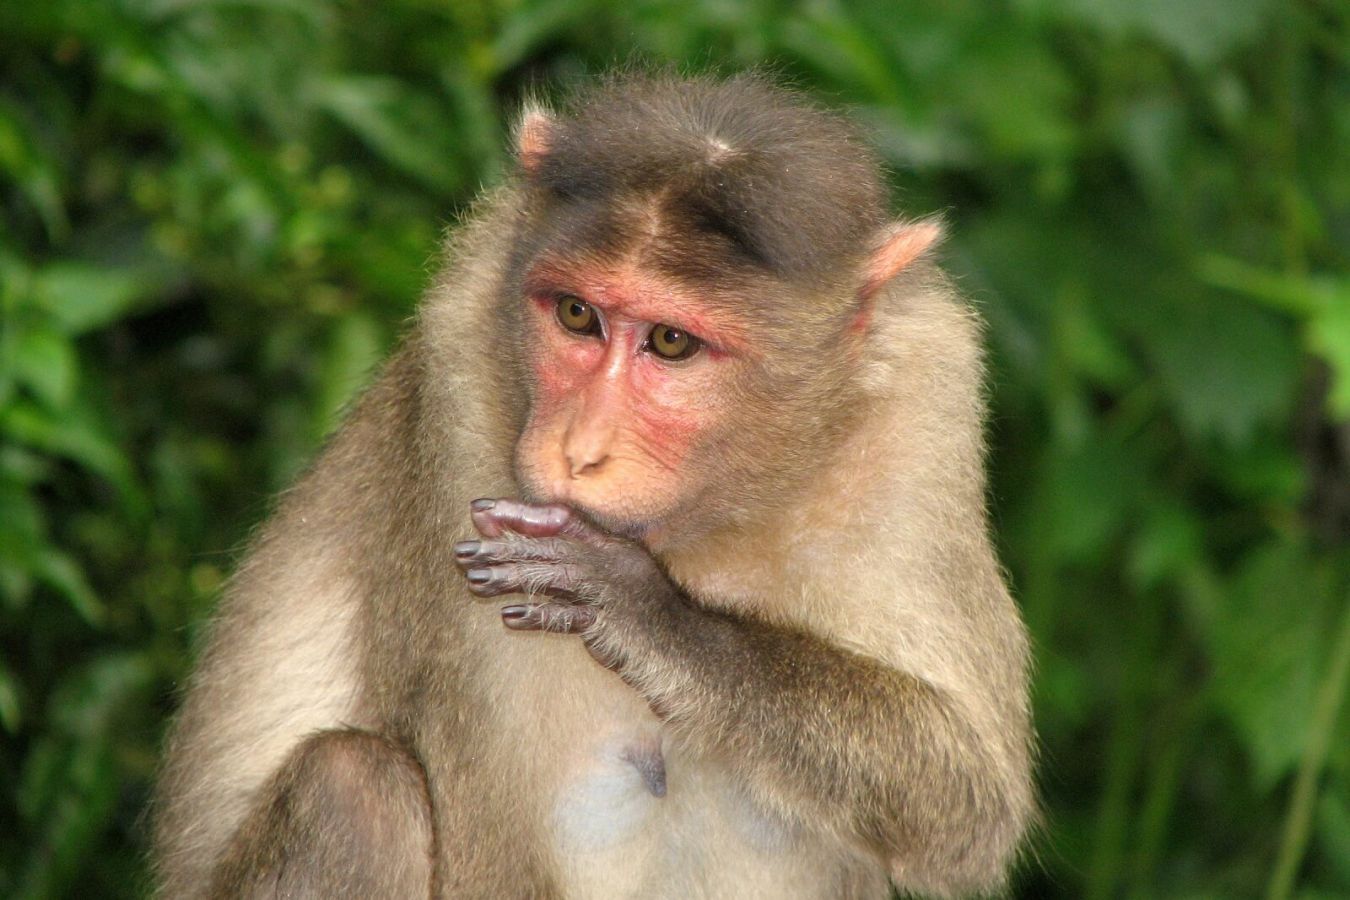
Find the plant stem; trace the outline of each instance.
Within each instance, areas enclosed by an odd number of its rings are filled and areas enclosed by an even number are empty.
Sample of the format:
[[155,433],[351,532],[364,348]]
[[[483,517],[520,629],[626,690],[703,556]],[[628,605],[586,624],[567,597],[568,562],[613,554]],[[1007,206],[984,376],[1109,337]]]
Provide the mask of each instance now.
[[1267,891],[1267,900],[1287,900],[1291,895],[1309,840],[1320,775],[1325,761],[1339,710],[1344,700],[1350,676],[1350,602],[1348,602],[1342,620],[1339,636],[1324,678],[1319,688],[1315,709],[1285,821],[1280,849]]

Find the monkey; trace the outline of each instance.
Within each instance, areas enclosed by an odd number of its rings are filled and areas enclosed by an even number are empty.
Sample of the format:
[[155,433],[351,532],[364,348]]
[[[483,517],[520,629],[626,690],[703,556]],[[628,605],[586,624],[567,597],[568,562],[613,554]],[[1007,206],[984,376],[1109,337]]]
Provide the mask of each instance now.
[[1027,637],[993,549],[986,510],[982,325],[934,260],[943,225],[931,219],[891,220],[881,165],[852,121],[759,73],[725,76],[627,72],[609,75],[550,108],[527,103],[514,133],[515,166],[448,237],[444,259],[407,334],[312,466],[260,530],[225,592],[169,738],[154,805],[153,859],[159,896],[172,897],[882,898],[899,891],[950,897],[1003,889],[1036,815]]

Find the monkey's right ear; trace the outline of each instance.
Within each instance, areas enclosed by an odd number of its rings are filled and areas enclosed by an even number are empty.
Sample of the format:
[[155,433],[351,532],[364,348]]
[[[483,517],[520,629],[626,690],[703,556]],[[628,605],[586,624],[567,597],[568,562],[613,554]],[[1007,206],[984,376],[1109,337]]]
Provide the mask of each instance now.
[[528,175],[536,175],[552,148],[555,126],[554,120],[547,111],[540,106],[526,106],[517,128],[515,137],[517,158],[524,172]]

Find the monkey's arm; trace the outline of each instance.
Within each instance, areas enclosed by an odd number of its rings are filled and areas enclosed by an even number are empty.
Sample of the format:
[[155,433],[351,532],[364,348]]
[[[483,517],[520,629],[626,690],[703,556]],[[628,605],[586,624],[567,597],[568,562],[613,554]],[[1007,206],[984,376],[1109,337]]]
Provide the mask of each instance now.
[[475,594],[491,596],[525,590],[550,596],[559,602],[508,606],[502,610],[507,627],[579,632],[597,659],[612,668],[645,697],[655,711],[691,741],[728,757],[763,801],[812,825],[852,834],[884,856],[905,886],[942,893],[987,888],[999,882],[1031,812],[1026,768],[1000,761],[993,745],[943,692],[914,675],[809,634],[711,610],[685,595],[640,545],[602,533],[563,506],[536,507],[505,500],[474,511],[475,523],[489,540],[459,545],[457,552]]

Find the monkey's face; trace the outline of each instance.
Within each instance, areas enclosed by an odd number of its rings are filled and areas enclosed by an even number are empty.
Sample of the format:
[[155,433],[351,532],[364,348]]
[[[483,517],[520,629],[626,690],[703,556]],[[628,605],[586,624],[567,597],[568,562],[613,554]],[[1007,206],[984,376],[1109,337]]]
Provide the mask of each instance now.
[[522,487],[534,498],[571,504],[613,530],[643,536],[698,500],[721,477],[714,448],[725,443],[740,377],[749,364],[743,323],[675,286],[635,269],[536,269],[526,281],[525,352],[531,375],[531,412],[517,447],[516,464]]

